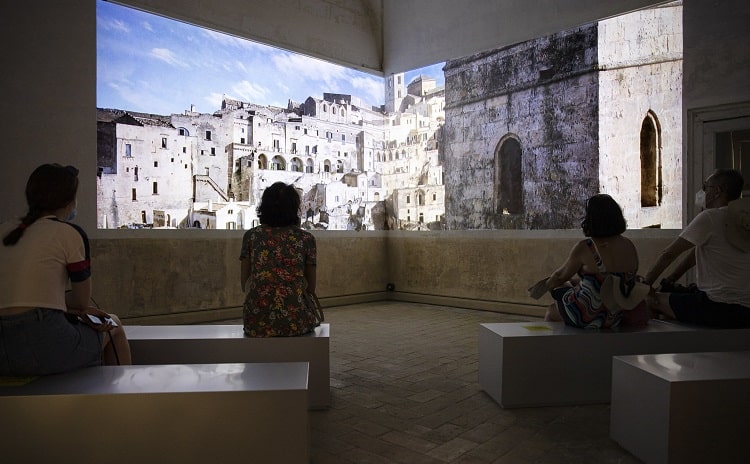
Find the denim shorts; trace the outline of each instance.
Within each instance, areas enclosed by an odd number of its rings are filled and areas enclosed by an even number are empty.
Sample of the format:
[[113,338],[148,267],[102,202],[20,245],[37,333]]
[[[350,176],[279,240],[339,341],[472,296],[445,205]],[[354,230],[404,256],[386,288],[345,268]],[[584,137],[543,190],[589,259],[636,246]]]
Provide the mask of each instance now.
[[18,315],[0,316],[0,376],[32,376],[54,374],[101,364],[102,343],[101,334],[90,327],[74,318],[69,319],[63,311],[50,309],[35,309]]

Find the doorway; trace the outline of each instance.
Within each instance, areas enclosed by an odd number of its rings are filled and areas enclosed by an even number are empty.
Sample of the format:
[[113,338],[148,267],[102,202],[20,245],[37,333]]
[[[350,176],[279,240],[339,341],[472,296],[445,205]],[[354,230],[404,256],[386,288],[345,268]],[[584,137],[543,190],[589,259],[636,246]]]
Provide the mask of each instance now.
[[687,170],[685,178],[683,204],[685,205],[683,219],[683,224],[687,224],[698,212],[692,199],[697,191],[702,187],[702,181],[716,169],[729,168],[739,170],[745,180],[743,197],[750,196],[750,101],[734,104],[688,110],[689,131],[688,146],[685,166]]

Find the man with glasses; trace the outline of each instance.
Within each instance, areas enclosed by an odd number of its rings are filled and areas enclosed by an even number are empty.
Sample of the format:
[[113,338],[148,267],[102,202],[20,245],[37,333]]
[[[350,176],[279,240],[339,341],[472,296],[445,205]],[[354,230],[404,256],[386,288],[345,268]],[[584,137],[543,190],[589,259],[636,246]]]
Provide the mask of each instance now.
[[[643,280],[651,285],[671,263],[684,253],[689,252],[667,277],[661,281],[661,292],[655,292],[649,300],[652,309],[664,315],[668,318],[690,323],[715,327],[750,327],[750,248],[750,231],[738,224],[735,205],[745,205],[750,199],[739,199],[745,183],[739,171],[731,169],[718,169],[707,178],[703,185],[703,189],[696,194],[696,205],[703,209],[672,243],[663,250],[654,265]],[[679,292],[667,293],[684,273],[694,266],[696,267],[696,287]],[[732,208],[727,207],[731,202],[735,202]]]

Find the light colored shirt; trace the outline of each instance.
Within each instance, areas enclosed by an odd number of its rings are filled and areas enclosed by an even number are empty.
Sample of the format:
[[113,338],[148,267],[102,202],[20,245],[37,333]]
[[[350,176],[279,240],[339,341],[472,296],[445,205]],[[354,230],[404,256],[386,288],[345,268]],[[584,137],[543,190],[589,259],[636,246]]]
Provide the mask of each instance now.
[[[0,241],[0,282],[2,286],[0,293],[0,314],[3,308],[20,307],[33,307],[66,310],[65,295],[69,280],[82,281],[90,277],[88,240],[82,229],[75,225],[57,220],[52,215],[37,220],[26,228],[18,242],[14,245],[6,246]],[[0,239],[18,226],[19,221],[12,221],[0,225]]]
[[696,283],[699,289],[705,292],[712,301],[727,303],[739,304],[750,308],[750,253],[746,253],[733,246],[727,241],[725,232],[728,211],[726,207],[704,209],[684,230],[679,236],[695,245],[696,261]]

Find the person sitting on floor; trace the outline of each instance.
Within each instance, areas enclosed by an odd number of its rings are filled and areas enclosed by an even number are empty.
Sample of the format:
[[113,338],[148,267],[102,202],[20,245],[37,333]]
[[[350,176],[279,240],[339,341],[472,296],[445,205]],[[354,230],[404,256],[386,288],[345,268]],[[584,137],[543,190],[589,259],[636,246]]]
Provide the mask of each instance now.
[[[675,240],[662,251],[654,265],[645,276],[645,282],[654,283],[670,264],[683,254],[688,253],[661,283],[660,291],[648,299],[652,309],[671,319],[694,324],[716,327],[750,327],[750,198],[740,199],[744,181],[740,172],[732,169],[718,169],[707,178],[702,189],[696,195],[696,204],[703,209],[685,228]],[[696,287],[691,291],[669,292],[686,271],[692,267],[696,267]]]

